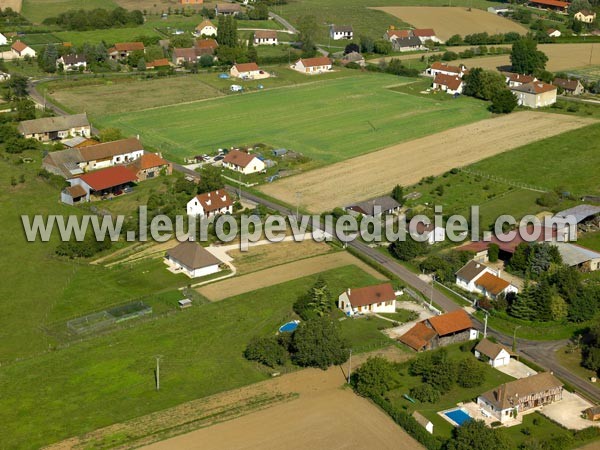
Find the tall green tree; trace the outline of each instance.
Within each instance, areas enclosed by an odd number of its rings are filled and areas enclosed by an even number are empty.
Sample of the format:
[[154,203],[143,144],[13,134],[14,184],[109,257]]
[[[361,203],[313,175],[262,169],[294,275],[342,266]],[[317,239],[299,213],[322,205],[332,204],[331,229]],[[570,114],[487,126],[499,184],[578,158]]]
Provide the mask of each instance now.
[[447,444],[447,450],[509,450],[510,446],[507,441],[504,435],[497,430],[487,427],[483,421],[479,420],[470,420],[455,428],[453,432],[453,436]]
[[294,333],[292,339],[291,347],[292,351],[292,358],[295,363],[301,366],[319,367],[324,370],[333,365],[338,365],[344,363],[349,358],[349,351],[346,343],[340,333],[338,323],[324,317],[321,317],[302,322]]
[[548,58],[542,51],[537,50],[537,44],[534,40],[527,38],[523,38],[513,44],[510,58],[513,72],[528,74],[532,74],[537,71],[544,70],[547,62]]
[[301,47],[305,56],[313,56],[316,52],[316,36],[318,28],[316,17],[312,15],[306,15],[299,18],[298,21],[297,28],[299,33],[298,38],[301,43]]
[[366,397],[381,396],[387,392],[399,386],[400,382],[399,374],[396,368],[395,364],[380,356],[369,357],[366,362],[355,371],[352,376],[351,382],[355,390],[361,395]]
[[403,204],[404,200],[404,190],[402,186],[398,184],[393,188],[391,195],[392,198],[398,202],[398,203]]
[[505,89],[500,90],[494,94],[491,99],[492,103],[490,107],[490,111],[497,114],[507,114],[512,112],[518,105],[518,101],[515,95],[508,89],[504,88]]

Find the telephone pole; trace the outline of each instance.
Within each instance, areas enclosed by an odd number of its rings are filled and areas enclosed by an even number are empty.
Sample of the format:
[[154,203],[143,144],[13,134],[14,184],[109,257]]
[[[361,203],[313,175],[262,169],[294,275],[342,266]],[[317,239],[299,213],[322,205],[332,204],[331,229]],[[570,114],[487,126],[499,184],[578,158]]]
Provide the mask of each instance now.
[[487,336],[487,328],[488,318],[488,314],[486,313],[484,317],[484,330],[483,334],[484,340]]
[[156,359],[156,390],[159,391],[160,389],[160,360],[162,356],[161,357],[160,355],[155,357]]
[[349,352],[349,362],[348,373],[347,382],[349,385],[350,381],[352,366],[351,362],[352,354],[352,350],[350,347]]

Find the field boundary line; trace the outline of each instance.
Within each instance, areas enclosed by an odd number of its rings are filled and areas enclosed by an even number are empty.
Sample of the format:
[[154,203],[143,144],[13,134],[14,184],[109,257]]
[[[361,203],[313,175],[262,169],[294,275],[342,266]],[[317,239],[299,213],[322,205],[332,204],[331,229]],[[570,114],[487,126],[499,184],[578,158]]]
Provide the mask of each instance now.
[[537,186],[531,185],[524,183],[514,181],[501,177],[470,169],[465,167],[463,168],[459,168],[459,170],[471,176],[476,176],[484,178],[488,180],[518,188],[532,191],[542,193],[548,192],[548,189]]

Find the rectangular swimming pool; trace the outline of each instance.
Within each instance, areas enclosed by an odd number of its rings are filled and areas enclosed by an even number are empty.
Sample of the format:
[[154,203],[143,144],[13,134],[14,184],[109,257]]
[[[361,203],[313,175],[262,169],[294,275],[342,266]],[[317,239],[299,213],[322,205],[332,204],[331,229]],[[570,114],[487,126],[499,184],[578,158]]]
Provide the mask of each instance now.
[[445,412],[444,415],[454,422],[459,426],[460,426],[465,422],[472,419],[467,412],[459,408],[457,408],[457,409]]

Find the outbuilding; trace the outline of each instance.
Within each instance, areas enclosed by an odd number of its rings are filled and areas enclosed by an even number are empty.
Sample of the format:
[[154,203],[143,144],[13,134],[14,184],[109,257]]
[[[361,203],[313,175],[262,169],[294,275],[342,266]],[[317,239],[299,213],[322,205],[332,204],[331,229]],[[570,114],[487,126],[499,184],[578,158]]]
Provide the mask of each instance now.
[[183,273],[191,278],[195,278],[210,275],[219,272],[222,261],[209,252],[197,242],[193,241],[186,241],[167,251],[165,257],[165,262],[174,273]]

